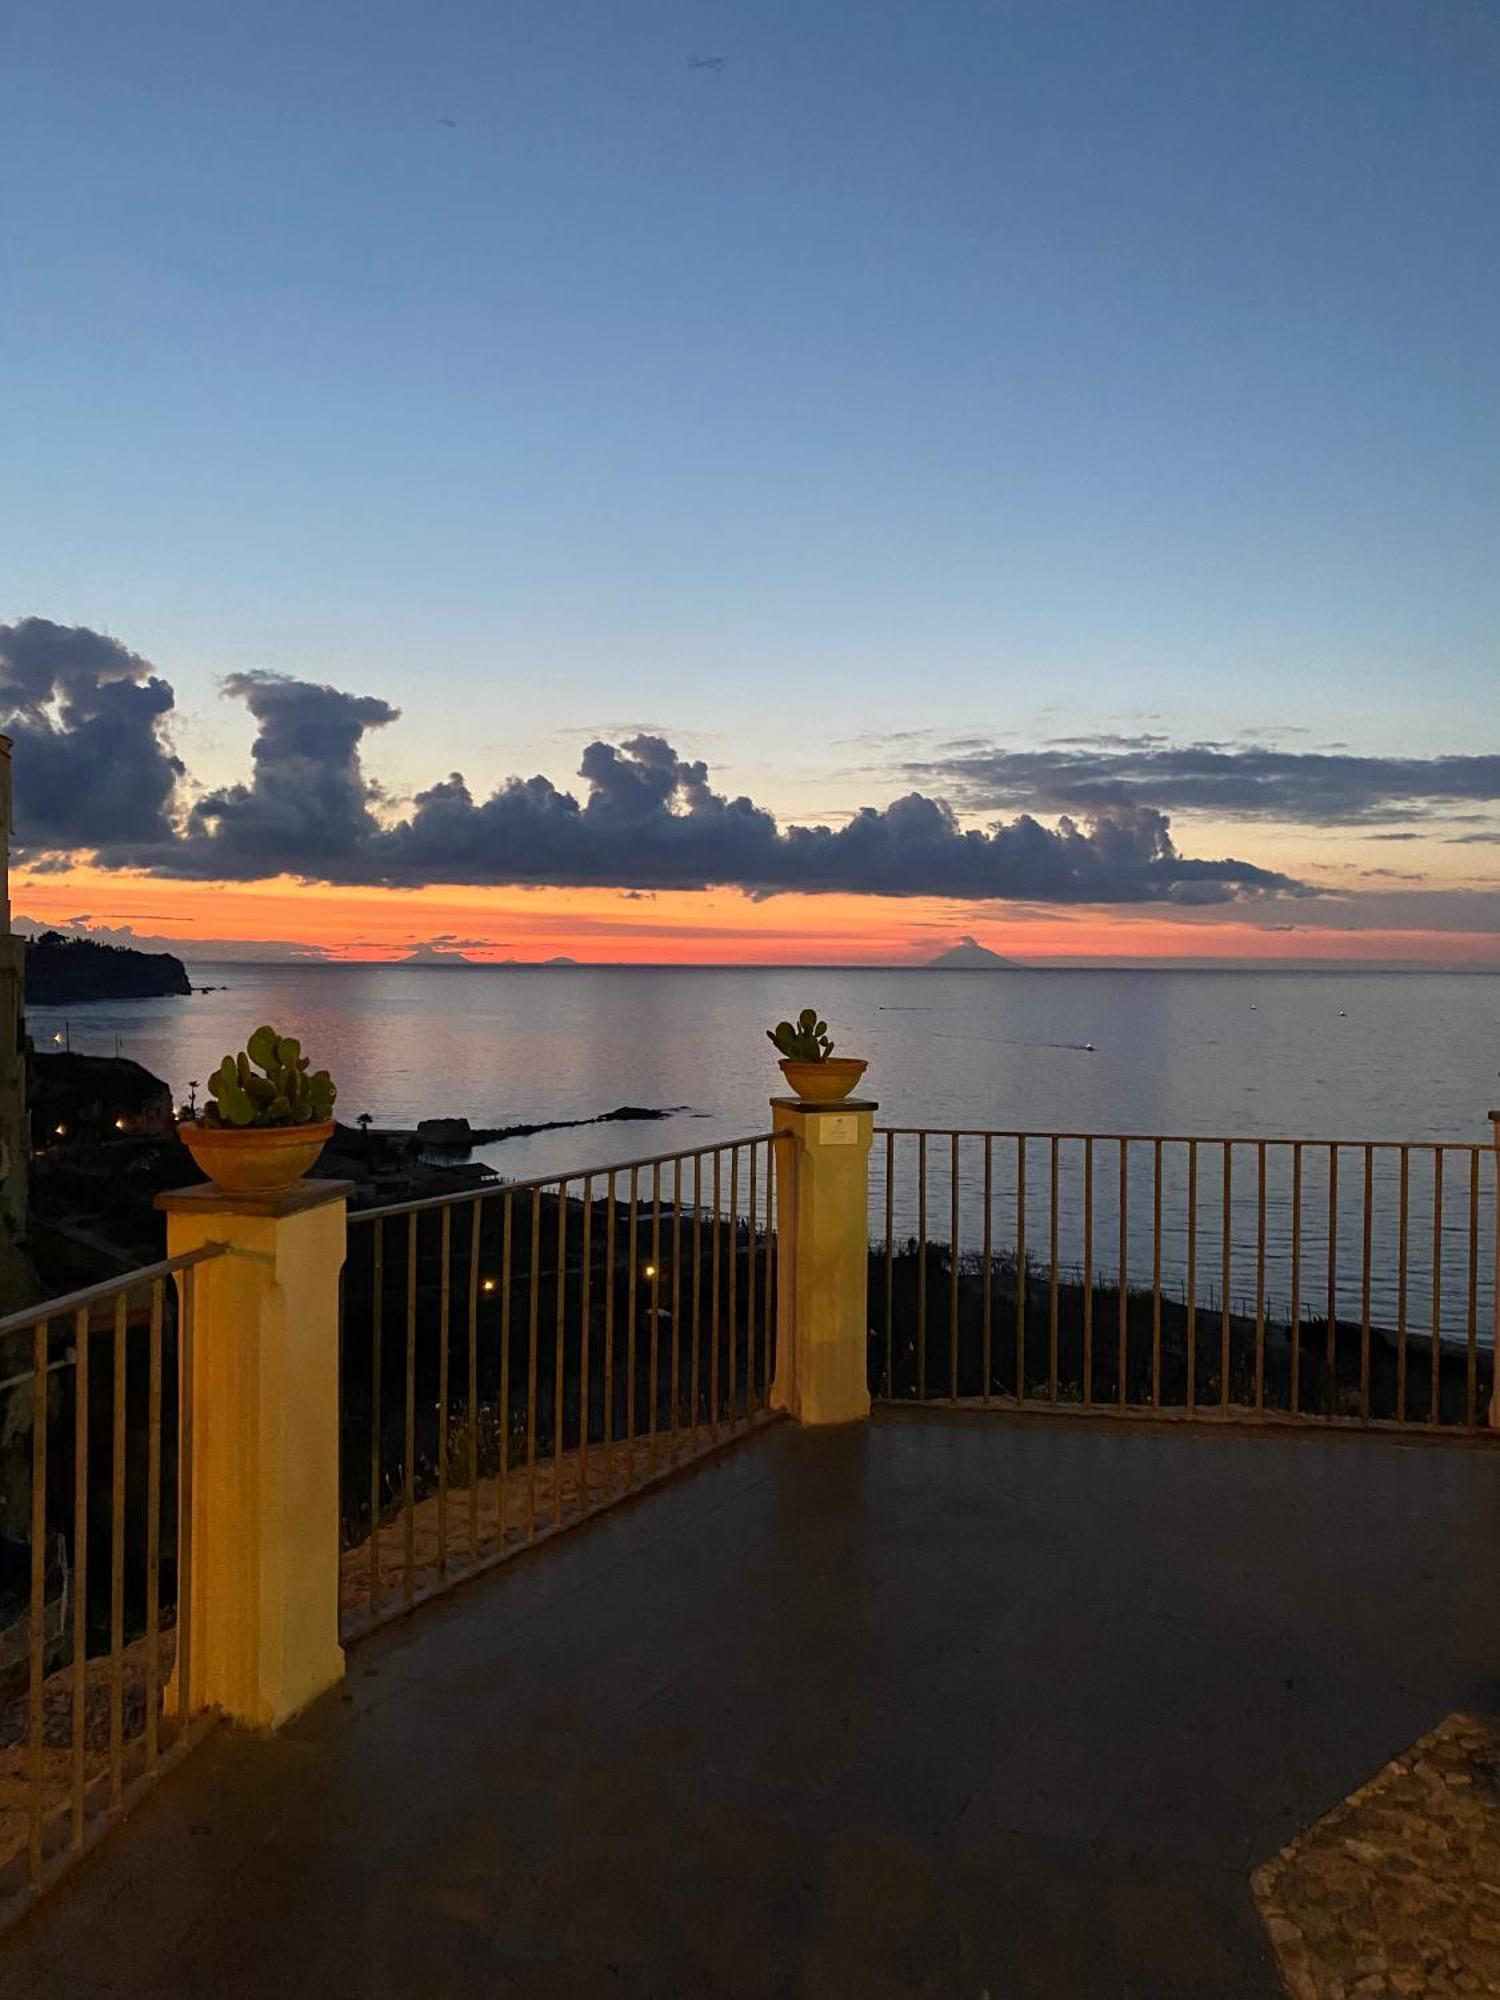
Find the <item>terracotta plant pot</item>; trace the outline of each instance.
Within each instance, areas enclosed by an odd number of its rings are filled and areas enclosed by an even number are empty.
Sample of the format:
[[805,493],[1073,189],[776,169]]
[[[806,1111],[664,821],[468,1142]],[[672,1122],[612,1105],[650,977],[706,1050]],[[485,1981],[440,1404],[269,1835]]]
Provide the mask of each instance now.
[[317,1124],[251,1128],[218,1127],[185,1120],[178,1132],[200,1169],[221,1188],[230,1193],[275,1192],[297,1183],[311,1168],[336,1128],[333,1120]]
[[859,1082],[867,1067],[865,1059],[830,1057],[818,1062],[781,1059],[779,1066],[788,1084],[800,1099],[813,1103],[834,1103],[845,1099]]

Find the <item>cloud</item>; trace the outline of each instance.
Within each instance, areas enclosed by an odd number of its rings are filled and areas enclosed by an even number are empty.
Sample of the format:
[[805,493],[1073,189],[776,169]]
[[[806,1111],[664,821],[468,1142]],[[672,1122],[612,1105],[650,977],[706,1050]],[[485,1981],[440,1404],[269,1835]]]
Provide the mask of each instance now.
[[117,758],[136,790],[150,790],[151,811],[101,823],[87,795],[51,794],[52,819],[43,825],[28,806],[23,838],[41,860],[86,849],[103,865],[204,880],[258,880],[282,874],[333,883],[415,887],[431,884],[603,888],[640,893],[730,885],[756,898],[791,892],[1101,904],[1159,903],[1190,907],[1308,892],[1287,876],[1238,858],[1194,859],[1178,852],[1166,811],[1136,795],[1091,801],[1047,826],[1027,811],[982,829],[966,828],[946,801],[914,790],[884,806],[861,808],[840,825],[783,826],[752,799],[715,791],[706,762],[682,756],[663,733],[640,731],[618,743],[599,738],[587,743],[580,758],[581,797],[542,776],[508,778],[481,797],[458,771],[417,793],[405,818],[394,816],[361,764],[364,736],[396,721],[400,712],[384,700],[264,672],[241,672],[224,683],[226,693],[245,702],[257,724],[250,781],[204,792],[174,826],[169,808],[182,766],[162,749],[158,724],[172,704],[171,689],[115,641],[47,626],[48,645],[30,644],[14,682],[42,717],[37,726],[76,741],[89,716],[59,707],[56,723],[47,711],[65,669],[90,703],[117,687],[152,704]]
[[[1054,830],[1025,815],[985,831],[962,830],[948,805],[917,793],[854,813],[845,825],[780,828],[772,814],[749,799],[717,793],[703,760],[685,760],[661,735],[639,734],[620,744],[591,741],[580,759],[583,799],[540,776],[510,779],[479,800],[458,772],[416,795],[409,818],[387,827],[376,823],[349,734],[365,711],[355,707],[329,757],[340,839],[313,845],[296,814],[284,821],[289,839],[277,845],[278,821],[260,821],[261,839],[248,846],[218,800],[158,864],[171,871],[220,878],[245,871],[315,874],[328,879],[413,887],[432,883],[690,890],[728,884],[760,897],[787,891],[1116,903],[1146,901],[1200,904],[1295,890],[1288,878],[1241,860],[1195,860],[1178,855],[1165,814],[1133,803],[1061,821]],[[314,795],[321,789],[304,771],[298,776]],[[374,704],[374,722],[389,719],[384,704]]]
[[1424,819],[1450,801],[1500,801],[1500,754],[1424,758],[1380,757],[1210,744],[1172,745],[1158,738],[1065,738],[1037,751],[993,746],[952,752],[903,767],[908,776],[951,786],[962,805],[971,810],[1029,809],[1086,810],[1144,801],[1161,809],[1200,813],[1222,819],[1272,820],[1309,826]]
[[173,707],[173,690],[146,662],[115,639],[82,627],[64,627],[38,617],[0,626],[0,730],[13,737],[17,853],[172,839],[171,807],[183,767],[165,739],[165,721]]
[[380,830],[371,806],[380,793],[363,775],[358,751],[365,731],[395,722],[401,712],[377,697],[351,695],[329,687],[260,671],[231,676],[224,682],[225,693],[243,699],[260,727],[252,751],[252,782],[204,794],[191,809],[184,844],[188,850],[210,850],[221,856],[224,877],[290,872],[319,877],[362,849]]

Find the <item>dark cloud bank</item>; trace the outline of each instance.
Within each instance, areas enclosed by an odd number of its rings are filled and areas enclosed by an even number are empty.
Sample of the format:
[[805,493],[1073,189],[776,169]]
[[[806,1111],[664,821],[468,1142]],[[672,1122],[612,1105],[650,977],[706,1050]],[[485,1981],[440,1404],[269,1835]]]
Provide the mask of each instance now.
[[1500,800],[1500,755],[1390,758],[1206,744],[1179,746],[1154,738],[1099,738],[1028,751],[965,743],[947,755],[907,766],[910,775],[945,785],[968,810],[1105,810],[1145,800],[1162,809],[1200,812],[1224,819],[1275,820],[1313,826],[1355,825],[1427,818],[1457,802],[1492,804]]
[[[392,818],[361,764],[364,736],[399,719],[388,702],[263,672],[231,676],[225,692],[244,701],[258,724],[250,780],[184,801],[184,770],[166,739],[173,689],[117,640],[31,618],[0,629],[0,726],[16,739],[17,844],[33,862],[85,850],[104,864],[187,878],[252,880],[280,874],[347,884],[517,884],[650,890],[731,885],[755,896],[795,891],[1089,903],[1213,904],[1308,893],[1290,878],[1240,859],[1194,860],[1177,853],[1165,805],[1219,810],[1237,782],[1242,812],[1309,819],[1307,787],[1316,784],[1327,818],[1350,818],[1348,785],[1301,766],[1374,766],[1377,760],[1146,749],[1012,755],[977,751],[928,768],[968,806],[1046,805],[1062,815],[1054,828],[1023,812],[984,831],[964,830],[945,801],[914,791],[882,808],[864,808],[842,827],[780,827],[764,807],[714,791],[704,762],[685,760],[658,734],[589,743],[581,757],[582,799],[543,777],[511,778],[479,797],[457,772],[417,794],[405,816]],[[1465,792],[1435,791],[1431,764],[1425,796],[1500,797],[1500,758],[1441,760],[1440,787],[1465,782]],[[1388,796],[1416,784],[1415,765],[1380,766]]]

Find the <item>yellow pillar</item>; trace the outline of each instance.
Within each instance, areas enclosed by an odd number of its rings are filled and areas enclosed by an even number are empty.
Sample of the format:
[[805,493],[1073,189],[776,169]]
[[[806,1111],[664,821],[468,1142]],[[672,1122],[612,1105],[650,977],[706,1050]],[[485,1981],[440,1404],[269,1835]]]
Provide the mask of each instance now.
[[196,1268],[191,1371],[182,1418],[191,1438],[188,1690],[190,1711],[212,1709],[255,1729],[274,1729],[343,1677],[344,1662],[339,1640],[339,1276],[345,1255],[347,1182],[304,1181],[284,1191],[255,1195],[228,1194],[211,1183],[162,1195],[170,1256],[220,1242],[227,1250]]
[[771,1404],[809,1425],[849,1422],[868,1417],[868,1160],[876,1105],[864,1100],[819,1107],[788,1097],[772,1099],[778,1206],[778,1343]]

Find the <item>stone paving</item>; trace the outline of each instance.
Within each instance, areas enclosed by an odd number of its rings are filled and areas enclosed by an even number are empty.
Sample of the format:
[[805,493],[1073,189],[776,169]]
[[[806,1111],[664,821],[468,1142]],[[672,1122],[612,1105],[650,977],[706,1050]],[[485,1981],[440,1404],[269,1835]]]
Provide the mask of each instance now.
[[1500,1730],[1462,1714],[1451,1716],[1290,1844],[1252,1879],[1255,1893],[1292,2000],[1378,2000],[1378,1996],[1450,1996],[1500,1993]]

